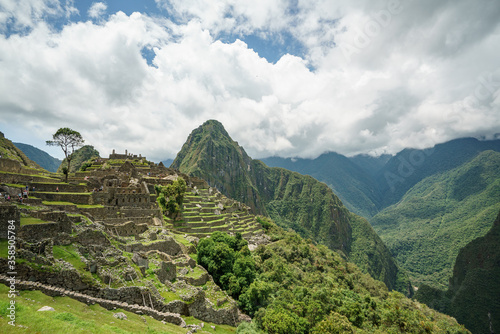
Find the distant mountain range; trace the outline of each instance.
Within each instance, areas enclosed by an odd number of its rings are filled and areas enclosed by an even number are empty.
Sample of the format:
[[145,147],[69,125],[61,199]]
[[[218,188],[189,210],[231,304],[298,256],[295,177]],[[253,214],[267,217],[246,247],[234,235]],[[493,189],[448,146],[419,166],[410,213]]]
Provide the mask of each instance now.
[[166,160],[162,160],[161,163],[164,163],[162,164],[166,167],[170,167],[171,163],[172,164],[174,160],[172,159],[164,159]]
[[405,194],[411,188],[427,176],[448,171],[469,161],[483,151],[490,150],[500,152],[500,140],[482,141],[472,138],[464,138],[450,141],[425,150],[405,149],[394,156],[384,155],[375,158],[367,155],[359,155],[349,158],[336,153],[325,153],[315,159],[287,158],[271,157],[260,160],[271,167],[280,167],[314,177],[320,181],[325,182],[339,197],[348,209],[369,219],[383,209],[398,202]]
[[372,157],[364,155],[348,158],[336,153],[326,153],[315,159],[299,159],[267,158],[262,160],[268,165],[282,167],[312,176],[327,184],[350,210],[367,218],[403,268],[409,272],[413,283],[417,285],[423,283],[442,288],[446,287],[456,257],[460,249],[473,239],[484,235],[500,206],[500,140],[481,141],[471,137],[449,141],[424,150],[406,149],[393,156]]
[[357,160],[353,160],[337,153],[332,152],[323,154],[316,159],[288,158],[273,157],[261,159],[262,162],[271,167],[279,167],[298,172],[305,175],[310,175],[318,180],[327,184],[342,201],[343,204],[350,210],[355,213],[366,217],[370,217],[376,214],[381,206],[382,199],[378,190],[376,180],[370,173],[377,173],[383,166],[383,162],[387,161],[388,157],[375,158],[367,156],[358,156]]
[[[456,139],[424,150],[406,149],[393,156],[385,155],[374,157],[367,155],[348,157],[332,152],[326,153],[315,159],[287,158],[272,157],[259,160],[251,159],[237,143],[233,141],[220,122],[209,121],[193,131],[174,161],[167,159],[163,164],[203,178],[228,196],[248,204],[256,213],[268,215],[280,225],[293,228],[304,236],[343,252],[367,272],[384,281],[390,286],[396,286],[397,267],[391,257],[391,253],[403,268],[408,271],[415,285],[426,284],[436,287],[445,288],[452,271],[454,261],[460,249],[473,239],[485,235],[489,223],[500,208],[500,152],[500,140]],[[370,220],[371,226],[362,218],[353,214],[349,210]],[[377,256],[365,254],[370,247]],[[325,183],[333,192],[329,191],[315,179]],[[27,151],[27,145],[17,143]],[[74,163],[72,168],[79,168],[79,163]],[[309,175],[315,178],[307,178],[300,174]],[[39,158],[33,157],[34,161],[42,162]],[[86,155],[77,161],[90,158]]]
[[51,172],[56,172],[60,165],[62,161],[59,159],[53,157],[44,151],[35,147],[31,145],[20,143],[13,143],[16,147],[20,149],[28,158],[35,162],[43,168]]

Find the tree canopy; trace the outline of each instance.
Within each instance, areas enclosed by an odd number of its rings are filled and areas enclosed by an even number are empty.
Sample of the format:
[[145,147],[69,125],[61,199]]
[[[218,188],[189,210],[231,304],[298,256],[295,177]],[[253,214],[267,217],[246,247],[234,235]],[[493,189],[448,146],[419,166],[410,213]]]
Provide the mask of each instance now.
[[84,140],[79,132],[68,128],[61,128],[52,136],[53,140],[46,141],[46,144],[50,146],[60,146],[64,153],[67,161],[67,168],[65,172],[63,171],[66,176],[66,180],[67,182],[68,174],[70,169],[71,157],[75,150],[80,147],[84,145]]

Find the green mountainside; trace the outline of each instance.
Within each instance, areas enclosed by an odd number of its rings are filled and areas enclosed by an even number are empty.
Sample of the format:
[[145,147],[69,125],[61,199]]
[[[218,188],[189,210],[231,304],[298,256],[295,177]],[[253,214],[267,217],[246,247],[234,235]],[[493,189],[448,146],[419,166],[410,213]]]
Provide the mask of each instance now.
[[35,162],[43,168],[50,172],[57,172],[58,168],[62,161],[49,155],[48,153],[33,146],[27,144],[19,143],[13,143],[16,147],[20,149],[28,158]]
[[305,237],[324,244],[332,249],[340,250],[358,264],[364,271],[385,282],[389,288],[411,293],[408,289],[408,279],[398,268],[386,247],[365,219],[357,216],[348,211],[327,185],[307,176],[281,168],[270,168],[260,161],[251,159],[239,145],[231,139],[221,123],[212,120],[205,123],[192,132],[171,166],[187,174],[205,179],[212,186],[218,189],[227,196],[249,205],[255,213],[269,215],[279,226],[292,228]]
[[394,156],[384,155],[373,157],[366,155],[359,155],[349,158],[336,153],[326,153],[315,159],[287,159],[276,157],[262,159],[268,166],[285,168],[303,174],[310,175],[322,182],[326,183],[343,202],[346,207],[353,212],[369,219],[381,210],[400,201],[407,191],[426,177],[445,172],[458,167],[474,158],[480,153],[487,150],[492,150],[500,152],[500,140],[481,141],[473,138],[462,138],[439,144],[432,148],[420,150],[416,149],[405,149]]
[[0,158],[13,160],[19,162],[23,166],[34,168],[41,168],[35,162],[31,160],[18,148],[11,141],[4,137],[3,133],[0,131]]
[[426,177],[446,172],[461,166],[474,158],[483,151],[490,150],[500,152],[500,140],[481,141],[473,138],[463,138],[450,141],[424,150],[410,149],[406,149],[400,152],[388,161],[384,167],[378,173],[376,180],[381,195],[382,201],[381,209],[400,201],[403,196],[415,185]]
[[[92,146],[86,145],[74,151],[71,161],[70,168],[70,172],[73,173],[79,171],[83,164],[89,160],[100,156],[99,152]],[[57,171],[58,173],[62,173],[62,168],[67,166],[67,159],[65,158],[60,165]]]
[[379,156],[373,156],[366,154],[359,154],[352,157],[348,159],[360,167],[366,172],[373,177],[378,174],[378,173],[386,164],[393,156],[388,154],[383,154]]
[[315,159],[300,159],[302,158],[287,159],[276,157],[261,159],[265,164],[271,167],[280,167],[303,174],[309,175],[327,184],[342,201],[343,204],[351,211],[365,217],[370,217],[376,214],[380,205],[381,200],[377,191],[375,182],[364,169],[359,166],[346,157],[336,153],[331,152],[322,155]]
[[452,271],[452,267],[459,250],[472,240],[485,234],[488,230],[492,221],[500,209],[500,153],[493,151],[486,151],[479,154],[472,160],[457,168],[427,177],[409,190],[400,202],[385,209],[371,219],[371,224],[384,241],[403,268],[407,270],[413,282],[429,284],[436,287],[445,288]]
[[485,236],[474,239],[458,252],[448,290],[442,291],[425,285],[420,288],[415,295],[416,299],[435,309],[453,316],[473,333],[495,333],[500,327],[500,274],[500,211],[494,223]]

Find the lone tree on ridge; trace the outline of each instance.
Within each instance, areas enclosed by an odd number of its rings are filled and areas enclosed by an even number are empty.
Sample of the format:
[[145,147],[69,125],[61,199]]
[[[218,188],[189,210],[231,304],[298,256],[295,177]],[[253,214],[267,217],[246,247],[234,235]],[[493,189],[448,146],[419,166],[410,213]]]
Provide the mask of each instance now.
[[65,175],[66,182],[68,181],[68,177],[72,156],[76,148],[83,146],[84,140],[79,132],[76,131],[69,128],[60,128],[53,136],[53,140],[46,141],[46,144],[50,146],[60,146],[64,153],[67,161],[67,166],[65,172],[63,168],[63,172]]

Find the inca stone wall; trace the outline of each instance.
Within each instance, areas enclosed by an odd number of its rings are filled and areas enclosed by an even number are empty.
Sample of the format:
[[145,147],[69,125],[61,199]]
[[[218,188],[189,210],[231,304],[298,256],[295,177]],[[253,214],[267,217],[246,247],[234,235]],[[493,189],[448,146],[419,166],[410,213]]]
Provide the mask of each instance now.
[[10,234],[17,236],[20,231],[20,213],[16,206],[4,203],[0,203],[0,238],[7,239],[9,234],[8,232],[9,230],[9,221],[14,220],[14,229],[11,228],[10,230],[16,234]]

